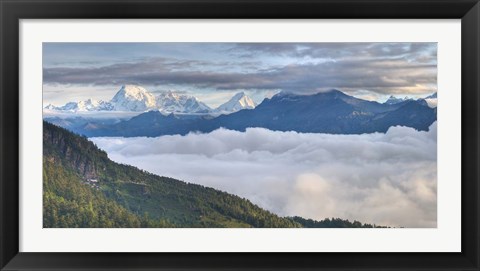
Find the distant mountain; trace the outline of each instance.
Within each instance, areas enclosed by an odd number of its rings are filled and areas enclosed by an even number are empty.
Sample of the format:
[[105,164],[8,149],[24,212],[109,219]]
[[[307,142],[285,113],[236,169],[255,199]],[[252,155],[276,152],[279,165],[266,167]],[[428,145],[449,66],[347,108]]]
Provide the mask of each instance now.
[[266,99],[253,110],[244,110],[228,115],[220,116],[214,120],[219,127],[224,127],[228,129],[244,131],[247,127],[263,127],[271,130],[288,131],[294,131],[308,133],[354,134],[378,132],[386,132],[390,126],[401,125],[414,128],[418,130],[426,130],[436,119],[436,111],[430,108],[426,104],[415,101],[407,101],[391,105],[368,101],[349,96],[337,90],[308,95],[283,94],[274,96],[270,99]]
[[398,98],[393,96],[390,96],[388,100],[383,103],[387,104],[391,104],[389,105],[400,103],[406,101],[412,100],[414,99],[406,97],[402,98]]
[[99,111],[109,111],[113,110],[113,106],[109,102],[101,101],[103,100],[95,101],[97,100],[88,99],[88,100],[77,102],[70,102],[66,104],[63,106],[57,107],[51,104],[47,105],[44,109],[52,110],[70,112],[76,112]]
[[216,108],[214,112],[223,113],[230,113],[245,109],[252,109],[256,107],[256,103],[248,96],[243,92],[238,92],[240,93],[235,94],[230,100]]
[[64,118],[56,116],[45,116],[44,120],[48,122],[64,128],[70,131],[77,133],[84,131],[93,131],[105,128],[120,122],[123,120],[129,119],[132,117],[124,118],[95,118],[76,116]]
[[77,132],[89,136],[155,136],[179,134],[183,135],[192,132],[201,132],[206,133],[222,127],[233,130],[244,131],[249,127],[261,127],[278,131],[295,131],[305,133],[355,134],[379,132],[385,133],[392,126],[400,125],[426,131],[436,119],[436,108],[430,108],[425,100],[409,100],[394,104],[381,104],[377,102],[368,101],[349,96],[337,90],[333,90],[312,95],[300,95],[281,93],[265,100],[253,109],[249,110],[243,110],[227,115],[221,115],[215,118],[200,117],[192,119],[179,117],[173,114],[165,115],[157,111],[151,111],[115,124],[105,125],[96,129],[78,129]]
[[110,103],[115,111],[128,111],[143,112],[157,108],[155,97],[154,95],[150,93],[144,88],[139,86],[131,85],[125,85],[121,87],[121,88],[110,101]]
[[78,102],[69,102],[62,106],[55,106],[51,104],[47,105],[44,109],[54,111],[76,113],[74,112],[101,111],[116,111],[139,112],[145,112],[156,108],[155,96],[142,87],[133,85],[123,85],[109,102],[100,100],[98,101],[90,99]]
[[[57,106],[50,104],[43,108],[49,111],[66,112],[71,113],[93,111],[107,111],[130,112],[147,112],[153,110],[158,110],[164,113],[206,114],[214,112],[210,107],[193,96],[183,94],[171,91],[166,92],[162,92],[156,95],[148,91],[144,87],[133,85],[123,85],[110,101],[97,101],[90,99],[78,102],[69,102],[62,106]],[[238,94],[222,106],[221,109],[215,112],[219,113],[228,114],[243,109],[250,109],[255,107],[255,103],[247,96],[242,93],[242,95]]]
[[[434,108],[437,106],[437,94],[436,92],[424,98],[417,99],[415,100],[420,101],[424,100],[427,104],[429,107]],[[388,100],[383,103],[388,104],[394,104],[401,103],[407,101],[412,101],[416,99],[406,97],[402,98],[398,98],[393,96],[390,96]]]
[[197,100],[194,96],[184,95],[172,92],[173,91],[169,91],[159,94],[156,98],[156,108],[163,112],[167,112],[170,113],[174,112],[181,113],[207,113],[211,111],[211,108],[204,103]]

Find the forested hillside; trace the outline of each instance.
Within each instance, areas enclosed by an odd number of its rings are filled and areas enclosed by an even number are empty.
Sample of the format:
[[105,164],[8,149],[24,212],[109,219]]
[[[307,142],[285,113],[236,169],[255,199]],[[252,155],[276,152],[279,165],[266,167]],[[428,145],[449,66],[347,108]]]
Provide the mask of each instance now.
[[109,160],[106,153],[98,148],[86,138],[44,121],[43,128],[43,225],[47,228],[92,227],[94,228],[113,227],[133,228],[140,227],[267,227],[271,228],[280,227],[284,228],[295,227],[333,228],[340,227],[377,227],[367,224],[339,219],[327,219],[319,221],[297,217],[280,217],[255,205],[248,200],[214,189],[169,178],[154,175],[131,166],[119,164]]
[[299,223],[287,218],[283,218],[264,210],[245,199],[213,189],[151,174],[131,166],[118,164],[108,159],[107,154],[85,138],[48,123],[44,122],[43,128],[44,152],[44,227],[51,227],[301,227]]

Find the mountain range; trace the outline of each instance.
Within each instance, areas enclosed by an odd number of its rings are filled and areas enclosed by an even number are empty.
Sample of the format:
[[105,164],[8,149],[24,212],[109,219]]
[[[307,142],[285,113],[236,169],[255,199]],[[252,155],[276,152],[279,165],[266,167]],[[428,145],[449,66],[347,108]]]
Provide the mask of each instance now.
[[391,96],[383,103],[388,104],[395,104],[407,101],[413,101],[415,100],[420,101],[424,100],[428,105],[428,106],[433,107],[431,108],[437,107],[437,94],[436,92],[424,98],[416,99],[408,97],[400,98],[392,96]]
[[406,101],[413,100],[413,98],[403,97],[405,98],[399,98],[392,96],[390,96],[385,102],[385,104],[395,104],[400,103]]
[[213,109],[193,96],[170,91],[160,93],[156,95],[148,91],[144,87],[133,85],[123,85],[120,89],[113,97],[110,101],[96,100],[89,99],[85,101],[75,102],[69,102],[62,106],[56,106],[49,104],[43,108],[53,111],[76,113],[74,112],[103,111],[140,112],[145,112],[153,110],[157,110],[164,113],[221,113],[226,114],[238,111],[244,109],[253,109],[256,105],[254,101],[243,92],[237,93],[228,101],[217,108]]
[[[174,114],[164,114],[157,110],[146,112],[127,120],[111,123],[86,122],[81,125],[66,128],[88,137],[99,136],[147,136],[151,137],[178,134],[183,135],[193,132],[207,133],[222,127],[230,130],[244,131],[250,127],[260,127],[276,131],[294,131],[304,133],[356,134],[379,132],[385,133],[391,126],[404,126],[426,131],[437,118],[437,109],[430,107],[424,99],[412,100],[407,100],[391,104],[364,100],[350,96],[338,90],[332,90],[311,95],[299,95],[288,93],[280,93],[269,99],[268,98],[251,110],[241,110],[233,113],[220,115],[216,117],[209,116],[187,117]],[[62,125],[58,119],[46,119],[50,121]]]

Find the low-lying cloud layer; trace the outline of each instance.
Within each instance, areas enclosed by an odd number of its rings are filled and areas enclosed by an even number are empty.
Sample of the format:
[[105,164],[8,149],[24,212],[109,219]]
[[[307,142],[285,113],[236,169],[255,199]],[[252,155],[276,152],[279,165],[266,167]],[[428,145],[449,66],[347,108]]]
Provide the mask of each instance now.
[[409,227],[436,227],[437,213],[437,130],[435,122],[427,133],[404,127],[393,127],[385,134],[344,135],[304,134],[293,132],[280,132],[259,128],[248,129],[245,133],[221,129],[205,134],[189,134],[185,136],[165,136],[154,138],[92,138],[97,145],[108,152],[110,158],[118,162],[134,165],[150,172],[212,187],[247,198],[262,207],[283,216],[299,216],[321,220],[327,217],[337,217],[382,225]]

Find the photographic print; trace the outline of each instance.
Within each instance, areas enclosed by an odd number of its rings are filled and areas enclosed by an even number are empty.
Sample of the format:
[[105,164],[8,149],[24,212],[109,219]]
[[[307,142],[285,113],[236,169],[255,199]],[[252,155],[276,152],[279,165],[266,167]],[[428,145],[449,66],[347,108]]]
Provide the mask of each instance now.
[[437,228],[437,43],[394,42],[356,43],[197,43],[193,42],[171,43],[72,43],[44,42],[43,51],[43,228],[421,228]]

